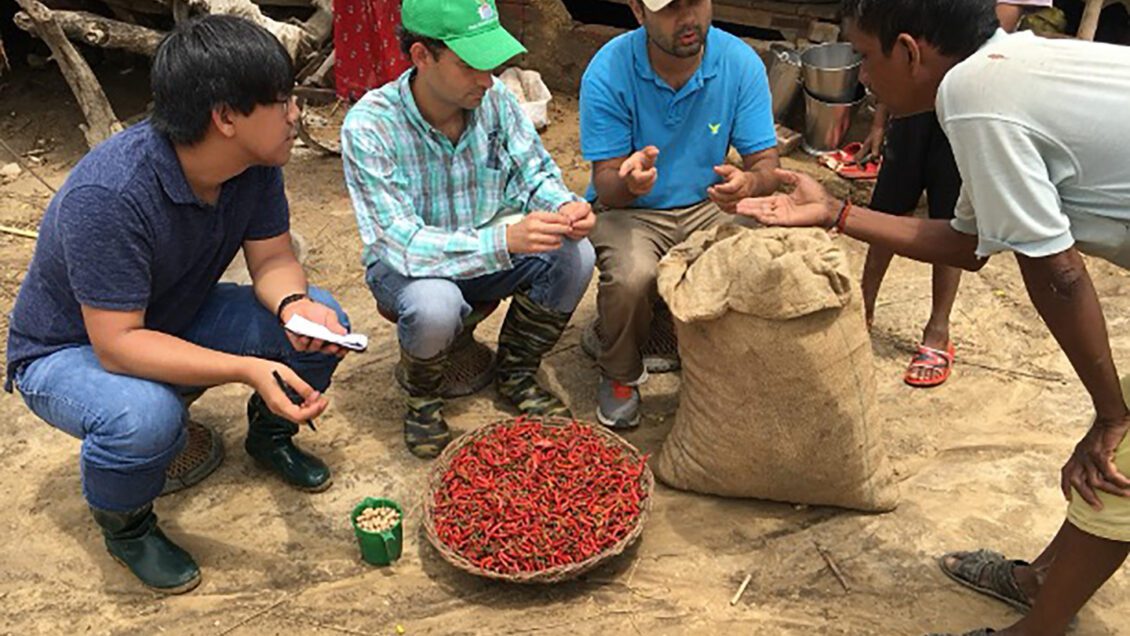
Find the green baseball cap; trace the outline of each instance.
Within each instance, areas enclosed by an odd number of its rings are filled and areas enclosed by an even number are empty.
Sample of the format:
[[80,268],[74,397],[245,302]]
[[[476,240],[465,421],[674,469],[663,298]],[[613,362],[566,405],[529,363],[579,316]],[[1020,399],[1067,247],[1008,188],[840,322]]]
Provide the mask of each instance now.
[[483,71],[493,70],[515,56],[526,52],[525,47],[502,27],[499,21],[495,0],[403,0],[401,12],[402,25],[405,30],[423,36],[443,41],[451,50],[472,68]]

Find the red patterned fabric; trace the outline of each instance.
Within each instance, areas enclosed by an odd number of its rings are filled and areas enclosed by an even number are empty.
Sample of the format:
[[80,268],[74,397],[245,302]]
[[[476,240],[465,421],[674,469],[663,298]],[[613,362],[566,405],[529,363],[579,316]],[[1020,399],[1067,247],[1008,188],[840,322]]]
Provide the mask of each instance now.
[[334,36],[335,54],[334,67],[336,91],[339,97],[353,101],[358,100],[367,91],[380,86],[396,78],[409,67],[410,63],[400,50],[396,31],[400,23],[400,0],[334,0]]

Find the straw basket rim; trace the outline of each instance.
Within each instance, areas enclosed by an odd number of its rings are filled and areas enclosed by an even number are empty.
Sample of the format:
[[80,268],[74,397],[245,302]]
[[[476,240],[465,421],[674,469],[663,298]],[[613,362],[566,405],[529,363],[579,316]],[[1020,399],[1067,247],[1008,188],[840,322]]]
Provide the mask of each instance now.
[[[512,417],[489,423],[460,437],[447,446],[428,474],[423,503],[423,524],[426,539],[449,564],[468,573],[491,579],[516,583],[553,583],[572,579],[622,553],[640,537],[652,507],[655,479],[650,467],[645,462],[640,478],[644,496],[640,510],[629,533],[618,542],[581,562],[557,566],[534,572],[502,573],[480,568],[445,544],[436,533],[434,521],[435,505],[435,494],[453,458],[461,449],[486,436],[501,426],[515,423],[520,418]],[[623,438],[601,426],[589,422],[558,417],[524,417],[523,421],[540,423],[546,426],[562,427],[575,423],[586,426],[599,436],[619,447],[636,461],[643,459],[643,454]]]

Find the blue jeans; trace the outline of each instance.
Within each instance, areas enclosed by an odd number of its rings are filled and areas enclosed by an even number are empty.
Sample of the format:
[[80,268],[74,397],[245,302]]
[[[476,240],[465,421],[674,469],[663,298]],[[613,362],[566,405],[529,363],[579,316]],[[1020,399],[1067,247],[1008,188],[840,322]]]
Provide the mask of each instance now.
[[367,269],[366,279],[379,307],[396,316],[400,345],[413,357],[424,360],[433,358],[449,348],[462,329],[462,321],[472,310],[471,304],[501,300],[519,292],[526,292],[531,301],[545,308],[562,313],[572,313],[581,300],[592,276],[595,260],[595,250],[586,238],[579,241],[566,240],[560,249],[548,253],[514,256],[511,269],[470,279],[408,278],[378,261]]
[[[166,469],[186,441],[186,410],[181,397],[202,391],[202,387],[184,387],[108,372],[102,367],[90,345],[71,347],[35,360],[16,371],[15,384],[30,410],[53,426],[82,440],[80,460],[84,496],[89,504],[102,510],[127,511],[139,508],[156,498],[164,486]],[[213,291],[182,338],[203,347],[236,355],[259,357],[283,362],[317,390],[326,390],[339,359],[331,355],[295,352],[275,316],[258,302],[251,287],[220,283]],[[342,324],[349,327],[345,313],[327,291],[311,287],[309,293],[312,299],[335,309]]]

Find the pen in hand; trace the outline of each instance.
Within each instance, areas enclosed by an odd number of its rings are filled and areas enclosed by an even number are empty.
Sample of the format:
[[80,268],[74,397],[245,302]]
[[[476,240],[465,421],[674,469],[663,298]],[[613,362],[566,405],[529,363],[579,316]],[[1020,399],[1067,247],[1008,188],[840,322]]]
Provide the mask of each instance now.
[[[286,383],[280,374],[276,371],[271,372],[278,385],[292,403],[297,406],[301,406],[304,402],[303,398],[296,390]],[[305,422],[313,432],[317,432],[312,419],[307,419]]]

